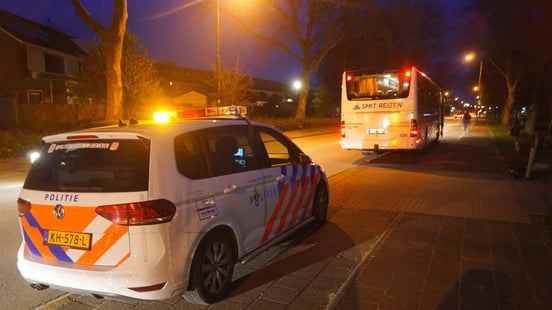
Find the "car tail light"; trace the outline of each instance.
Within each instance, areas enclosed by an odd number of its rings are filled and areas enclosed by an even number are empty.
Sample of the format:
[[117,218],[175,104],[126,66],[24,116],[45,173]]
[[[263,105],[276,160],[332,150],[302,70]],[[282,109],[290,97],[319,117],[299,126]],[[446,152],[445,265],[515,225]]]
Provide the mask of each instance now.
[[123,204],[99,206],[95,210],[97,214],[107,219],[116,224],[129,226],[136,225],[148,225],[168,222],[172,220],[176,212],[176,208],[174,204],[169,201],[164,199],[149,201]]
[[341,137],[344,138],[345,138],[346,134],[345,133],[345,121],[341,121],[340,129],[341,133]]
[[130,288],[128,289],[138,292],[143,292],[154,291],[162,289],[165,286],[166,282],[162,282],[164,283],[161,283],[154,285],[142,287],[138,287]]
[[17,202],[18,210],[18,215],[21,217],[25,216],[25,214],[29,213],[31,209],[31,204],[29,201],[19,198]]
[[417,137],[419,136],[419,132],[417,124],[417,121],[414,119],[411,120],[410,137]]

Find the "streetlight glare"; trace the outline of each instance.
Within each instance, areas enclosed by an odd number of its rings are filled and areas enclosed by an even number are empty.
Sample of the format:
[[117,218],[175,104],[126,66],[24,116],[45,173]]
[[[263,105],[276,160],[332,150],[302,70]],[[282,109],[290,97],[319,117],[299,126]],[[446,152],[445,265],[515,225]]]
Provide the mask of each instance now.
[[444,96],[448,97],[450,94],[448,91],[445,91]]
[[476,56],[475,53],[471,52],[467,54],[464,57],[464,61],[466,62],[470,62],[475,59]]
[[479,86],[474,86],[473,89],[474,93],[475,92],[479,91]]
[[294,81],[293,81],[292,85],[293,89],[298,91],[299,90],[303,87],[301,86],[303,86],[301,81],[300,80],[296,80]]
[[41,153],[37,151],[33,151],[28,154],[30,162],[33,163],[38,160],[41,156]]

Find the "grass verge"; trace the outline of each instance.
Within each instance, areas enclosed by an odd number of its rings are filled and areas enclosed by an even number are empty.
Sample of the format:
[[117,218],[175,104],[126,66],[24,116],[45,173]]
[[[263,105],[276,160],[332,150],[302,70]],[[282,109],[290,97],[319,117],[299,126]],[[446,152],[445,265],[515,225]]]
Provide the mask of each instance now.
[[301,122],[294,118],[275,118],[257,117],[253,117],[252,120],[256,121],[261,123],[270,124],[279,129],[285,131],[300,129],[332,127],[338,128],[339,124],[339,118],[308,118]]
[[46,134],[39,132],[30,132],[18,130],[0,130],[0,158],[7,158],[26,155],[25,154],[32,149],[39,147],[41,143],[41,138]]
[[510,136],[509,132],[506,128],[502,126],[497,124],[492,124],[494,125],[489,125],[489,129],[490,129],[494,137],[495,143],[498,149],[502,156],[506,159],[512,159],[515,155],[516,151],[515,148],[515,144],[514,137]]

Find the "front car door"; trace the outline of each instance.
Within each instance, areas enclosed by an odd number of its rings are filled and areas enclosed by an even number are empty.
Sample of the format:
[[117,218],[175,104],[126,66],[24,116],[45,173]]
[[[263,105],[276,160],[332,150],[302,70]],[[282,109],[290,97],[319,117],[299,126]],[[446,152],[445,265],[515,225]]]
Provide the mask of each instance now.
[[287,138],[282,134],[270,128],[258,126],[257,129],[263,149],[263,156],[266,160],[263,174],[265,183],[266,215],[266,223],[262,238],[263,243],[281,235],[290,229],[302,223],[307,217],[313,186],[311,181],[315,171],[315,166],[308,164],[299,164],[300,150]]

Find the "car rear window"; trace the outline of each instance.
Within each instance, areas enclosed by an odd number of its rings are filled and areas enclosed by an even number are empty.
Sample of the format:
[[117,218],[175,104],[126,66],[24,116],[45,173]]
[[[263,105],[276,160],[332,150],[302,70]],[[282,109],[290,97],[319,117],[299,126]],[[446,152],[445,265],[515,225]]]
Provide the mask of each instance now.
[[25,189],[45,191],[80,192],[125,192],[144,191],[148,190],[149,170],[149,140],[143,138],[135,140],[110,140],[76,141],[44,144],[40,158],[32,165],[24,185]]

